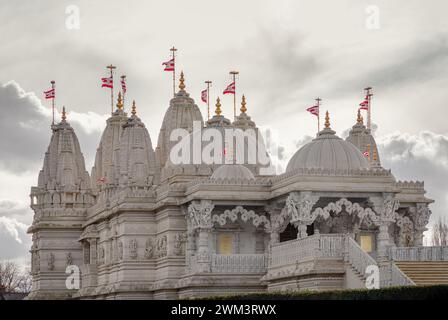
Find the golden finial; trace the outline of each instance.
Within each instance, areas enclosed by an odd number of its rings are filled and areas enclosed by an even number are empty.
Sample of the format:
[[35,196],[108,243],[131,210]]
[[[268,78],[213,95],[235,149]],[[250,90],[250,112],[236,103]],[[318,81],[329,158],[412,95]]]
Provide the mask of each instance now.
[[243,113],[245,113],[247,111],[245,97],[243,94],[242,99],[240,111]]
[[325,127],[326,129],[330,128],[330,123],[329,119],[330,120],[329,116],[329,112],[327,111],[326,110],[325,123]]
[[117,101],[118,99],[117,105],[116,105],[119,110],[121,110],[123,108],[123,104],[122,99],[121,92],[119,92],[118,97]]
[[136,107],[135,100],[133,100],[132,106],[132,110],[131,113],[134,117],[135,116],[137,112],[136,111]]
[[215,112],[217,116],[220,116],[221,112],[221,106],[219,96],[217,99]]
[[180,90],[184,90],[185,88],[184,79],[184,75],[183,71],[181,71],[180,78],[180,82],[179,86]]
[[362,118],[360,109],[358,109],[357,118],[357,123],[359,124],[363,124],[363,116]]
[[378,160],[378,156],[377,149],[376,146],[373,150],[373,161],[377,161]]
[[61,116],[62,121],[66,121],[66,113],[65,106],[63,106],[62,114],[62,118]]

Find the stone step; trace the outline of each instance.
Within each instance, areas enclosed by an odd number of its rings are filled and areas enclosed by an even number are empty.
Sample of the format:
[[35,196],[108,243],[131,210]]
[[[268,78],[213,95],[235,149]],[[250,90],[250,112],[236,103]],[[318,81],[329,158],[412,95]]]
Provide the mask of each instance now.
[[448,284],[448,261],[407,261],[403,262],[396,262],[396,265],[411,279],[418,285],[427,285]]

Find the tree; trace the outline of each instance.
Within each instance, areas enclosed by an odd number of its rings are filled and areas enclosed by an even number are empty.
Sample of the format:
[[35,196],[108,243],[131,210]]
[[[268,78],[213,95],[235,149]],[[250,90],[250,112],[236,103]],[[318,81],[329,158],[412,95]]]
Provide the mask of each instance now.
[[23,293],[29,293],[31,289],[31,275],[29,270],[24,270],[16,263],[9,261],[0,261],[0,288],[3,292],[8,293],[18,292]]
[[433,228],[432,241],[432,245],[435,246],[444,246],[448,245],[448,224],[445,219],[440,218],[435,224]]

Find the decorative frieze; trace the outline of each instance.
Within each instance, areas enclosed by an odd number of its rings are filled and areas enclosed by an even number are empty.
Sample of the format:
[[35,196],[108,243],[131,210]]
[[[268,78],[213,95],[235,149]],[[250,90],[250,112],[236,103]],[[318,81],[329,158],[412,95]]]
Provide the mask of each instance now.
[[188,216],[190,220],[190,225],[193,230],[198,229],[212,229],[212,224],[211,213],[214,207],[213,203],[209,200],[202,200],[200,201],[194,201],[189,205],[188,210]]

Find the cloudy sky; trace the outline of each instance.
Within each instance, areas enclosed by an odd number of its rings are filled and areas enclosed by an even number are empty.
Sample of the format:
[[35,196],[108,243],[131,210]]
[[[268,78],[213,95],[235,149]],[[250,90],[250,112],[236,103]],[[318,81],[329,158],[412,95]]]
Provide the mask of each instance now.
[[[171,95],[171,74],[162,71],[161,63],[169,58],[169,48],[174,45],[178,48],[177,67],[185,72],[187,90],[202,107],[204,118],[207,110],[199,98],[205,80],[213,80],[212,97],[218,96],[229,82],[228,72],[233,69],[241,71],[237,83],[238,101],[242,93],[246,94],[248,111],[258,125],[278,130],[284,150],[282,161],[286,162],[298,147],[315,134],[316,120],[304,110],[318,96],[322,98],[323,108],[330,110],[332,127],[342,136],[355,121],[357,106],[363,95],[362,89],[368,85],[374,88],[373,121],[377,126],[376,135],[384,167],[393,169],[394,175],[400,180],[425,180],[428,197],[437,200],[432,207],[435,217],[446,215],[448,204],[448,131],[445,123],[448,97],[448,22],[446,15],[448,4],[445,0],[420,1],[416,0],[361,0],[201,1],[197,0],[185,1],[12,1],[0,0],[0,112],[0,258],[27,262],[30,243],[26,230],[32,219],[28,198],[30,186],[37,184],[37,177],[50,136],[51,113],[48,101],[42,100],[42,91],[48,88],[50,79],[57,83],[57,107],[67,106],[69,120],[76,129],[88,167],[92,166],[95,151],[110,108],[109,91],[100,88],[99,79],[106,74],[105,65],[112,63],[117,65],[117,75],[126,74],[128,79],[128,98],[136,100],[139,114],[148,127],[154,144]],[[232,118],[232,97],[226,95],[222,100],[224,114]],[[79,29],[69,29],[73,20],[73,5],[79,10]]]

